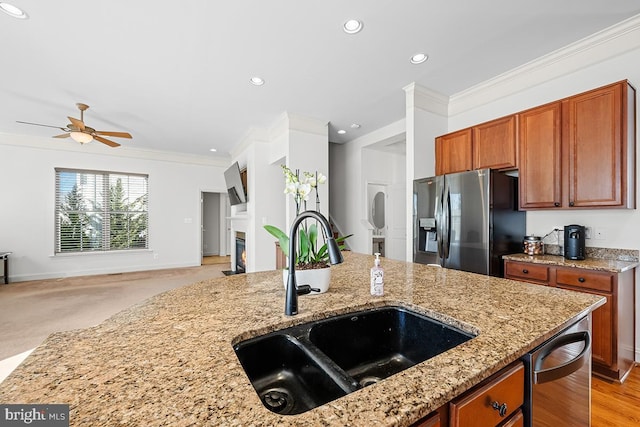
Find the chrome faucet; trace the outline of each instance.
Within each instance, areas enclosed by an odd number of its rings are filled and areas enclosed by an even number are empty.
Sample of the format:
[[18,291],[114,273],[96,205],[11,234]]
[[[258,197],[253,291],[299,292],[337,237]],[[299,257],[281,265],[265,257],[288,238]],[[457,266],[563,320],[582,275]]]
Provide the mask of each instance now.
[[298,314],[298,288],[295,275],[297,230],[304,219],[311,217],[319,221],[327,238],[327,246],[329,259],[331,264],[338,264],[343,262],[343,257],[340,251],[339,246],[335,240],[328,221],[323,215],[315,211],[304,211],[295,218],[290,229],[289,240],[288,281],[287,279],[285,302],[285,315],[292,316]]

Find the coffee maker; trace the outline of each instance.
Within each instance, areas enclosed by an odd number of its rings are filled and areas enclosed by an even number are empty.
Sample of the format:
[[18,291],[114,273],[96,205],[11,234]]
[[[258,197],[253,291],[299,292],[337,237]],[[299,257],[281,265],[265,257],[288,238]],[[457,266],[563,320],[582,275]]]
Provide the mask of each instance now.
[[580,225],[569,225],[564,227],[564,258],[572,260],[585,260],[585,227]]

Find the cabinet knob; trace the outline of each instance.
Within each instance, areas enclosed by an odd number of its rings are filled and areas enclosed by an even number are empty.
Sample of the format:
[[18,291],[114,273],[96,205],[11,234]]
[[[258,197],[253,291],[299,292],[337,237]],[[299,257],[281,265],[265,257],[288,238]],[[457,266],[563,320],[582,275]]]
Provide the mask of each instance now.
[[560,203],[558,202],[554,202],[554,206],[557,207],[561,206],[560,205]]
[[572,200],[570,203],[569,201],[569,206],[572,207],[574,206],[574,202]]
[[529,273],[528,269],[524,269],[521,271],[525,274],[528,274]]
[[583,277],[579,277],[578,280],[579,282],[583,283],[587,280]]
[[496,401],[495,401],[491,403],[492,408],[498,411],[500,417],[504,417],[506,415],[507,411],[507,404],[505,403],[500,404]]

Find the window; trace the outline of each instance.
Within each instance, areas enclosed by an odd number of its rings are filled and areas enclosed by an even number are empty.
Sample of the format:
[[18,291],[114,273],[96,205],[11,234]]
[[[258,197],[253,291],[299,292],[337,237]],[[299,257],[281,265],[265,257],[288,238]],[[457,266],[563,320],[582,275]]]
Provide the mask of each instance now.
[[76,170],[56,168],[55,228],[56,232],[55,253],[89,252],[140,249],[148,249],[148,175],[130,174],[99,171]]

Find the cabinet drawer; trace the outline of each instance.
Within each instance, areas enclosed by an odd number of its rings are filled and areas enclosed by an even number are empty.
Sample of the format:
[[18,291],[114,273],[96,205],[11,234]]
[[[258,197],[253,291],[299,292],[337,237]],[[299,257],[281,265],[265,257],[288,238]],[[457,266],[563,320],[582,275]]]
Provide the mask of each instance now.
[[505,424],[501,425],[501,427],[524,427],[524,419],[523,414],[521,410],[517,410],[519,411],[513,415]]
[[525,280],[531,280],[543,282],[549,282],[549,268],[545,265],[528,263],[510,262],[510,261],[506,263],[505,272],[506,277],[511,278],[519,278]]
[[606,292],[612,292],[613,286],[613,275],[609,273],[599,273],[576,269],[563,269],[557,268],[556,284],[560,285],[571,286]]
[[[460,397],[450,403],[451,426],[477,427],[498,425],[520,408],[524,400],[524,368],[522,362],[518,363],[502,371],[478,387],[474,388],[471,392]],[[500,407],[504,408],[501,416]]]

